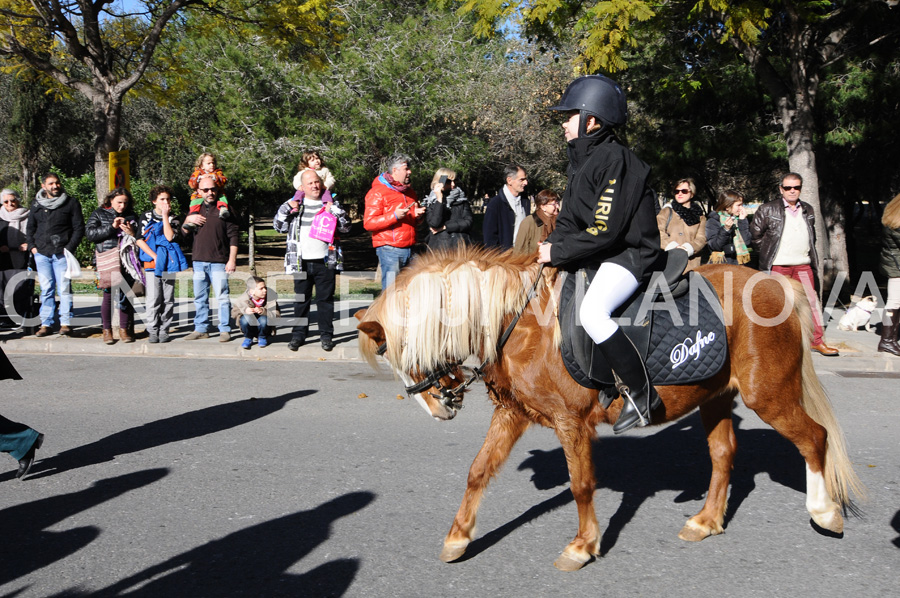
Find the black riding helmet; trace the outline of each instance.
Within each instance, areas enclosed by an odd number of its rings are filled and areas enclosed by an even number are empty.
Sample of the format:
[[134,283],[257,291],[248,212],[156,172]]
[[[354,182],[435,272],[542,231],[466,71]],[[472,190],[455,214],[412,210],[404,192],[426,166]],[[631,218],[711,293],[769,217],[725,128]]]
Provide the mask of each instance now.
[[550,109],[557,111],[569,111],[578,110],[580,114],[579,136],[587,135],[585,128],[587,116],[593,115],[607,127],[614,127],[622,125],[627,121],[627,106],[624,92],[617,83],[602,75],[591,75],[580,77],[569,84],[562,96],[558,105]]

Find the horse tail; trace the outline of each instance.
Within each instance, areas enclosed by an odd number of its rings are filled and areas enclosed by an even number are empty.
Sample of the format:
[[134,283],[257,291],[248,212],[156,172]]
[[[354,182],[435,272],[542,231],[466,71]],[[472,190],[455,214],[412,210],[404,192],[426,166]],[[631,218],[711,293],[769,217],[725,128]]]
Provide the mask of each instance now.
[[851,493],[860,499],[865,499],[866,493],[864,486],[853,469],[852,464],[847,451],[845,437],[834,413],[831,402],[815,371],[810,348],[812,323],[812,311],[804,289],[798,281],[791,281],[794,295],[794,310],[801,322],[803,350],[801,373],[802,387],[801,406],[808,416],[825,428],[827,434],[824,470],[823,474],[828,492],[835,501],[846,509],[858,514],[860,512],[851,499]]

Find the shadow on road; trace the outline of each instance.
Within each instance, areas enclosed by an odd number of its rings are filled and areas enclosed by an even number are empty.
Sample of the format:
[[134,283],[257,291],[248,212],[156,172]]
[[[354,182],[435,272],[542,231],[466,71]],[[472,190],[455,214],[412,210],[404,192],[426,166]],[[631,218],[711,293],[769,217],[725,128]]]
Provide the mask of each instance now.
[[3,541],[0,550],[0,586],[67,557],[81,549],[97,538],[102,531],[94,526],[79,527],[59,532],[45,530],[64,520],[128,492],[153,483],[166,476],[169,470],[164,468],[146,470],[98,481],[85,490],[38,500],[0,510],[0,519],[3,523]]
[[[622,493],[621,504],[609,519],[601,540],[601,555],[612,549],[621,533],[647,499],[660,492],[677,491],[676,503],[702,500],[706,496],[711,474],[711,464],[699,413],[695,413],[647,437],[603,437],[594,442],[593,455],[599,488]],[[755,486],[755,477],[763,473],[777,483],[800,492],[805,492],[805,473],[804,462],[796,447],[773,430],[759,429],[739,430],[740,416],[733,417],[738,447],[732,474],[725,528]],[[518,471],[533,470],[532,482],[538,490],[549,490],[569,483],[568,472],[562,447],[548,451],[534,450],[519,464]],[[567,490],[533,507],[515,519],[473,541],[463,558],[469,558],[495,544],[520,526],[573,501],[571,493]],[[604,513],[599,513],[598,518],[603,529]],[[572,519],[573,534],[577,529],[577,520]]]
[[360,567],[359,558],[336,558],[303,574],[287,573],[289,569],[330,537],[332,524],[341,518],[361,510],[374,500],[375,496],[372,492],[354,492],[338,497],[311,510],[294,513],[241,530],[205,544],[122,580],[104,589],[87,593],[75,588],[58,594],[58,598],[70,598],[89,595],[96,598],[126,595],[135,597],[186,596],[198,597],[211,596],[280,596],[325,598],[342,596],[352,584]]
[[92,443],[71,449],[36,463],[29,478],[42,477],[70,470],[114,460],[118,455],[133,453],[234,428],[264,417],[282,409],[288,401],[313,394],[316,390],[300,390],[274,397],[236,401],[212,406],[159,420],[118,432]]

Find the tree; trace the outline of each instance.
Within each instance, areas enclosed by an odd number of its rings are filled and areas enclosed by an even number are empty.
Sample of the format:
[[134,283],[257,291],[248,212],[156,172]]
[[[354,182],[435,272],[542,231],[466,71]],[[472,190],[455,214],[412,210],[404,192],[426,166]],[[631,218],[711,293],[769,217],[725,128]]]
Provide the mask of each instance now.
[[[488,35],[497,30],[497,24],[521,11],[527,34],[552,42],[562,36],[572,35],[580,47],[582,67],[587,71],[619,71],[628,67],[629,55],[648,31],[685,30],[685,41],[709,53],[733,50],[749,67],[757,83],[764,89],[779,121],[789,169],[805,177],[803,199],[811,203],[821,216],[817,220],[817,248],[831,274],[848,271],[843,214],[832,205],[820,201],[819,174],[815,151],[824,133],[817,126],[817,99],[823,79],[840,75],[850,59],[864,57],[876,47],[892,44],[900,31],[900,9],[893,0],[781,0],[769,3],[752,0],[685,0],[659,3],[648,0],[533,0],[526,3],[521,0],[460,0],[461,10],[475,12],[479,19],[475,32]],[[680,66],[682,77],[689,82],[704,65],[685,61]]]
[[[253,28],[268,31],[276,47],[313,60],[323,48],[338,39],[342,23],[338,14],[330,10],[328,0],[137,0],[124,7],[110,0],[0,0],[0,55],[5,56],[8,70],[28,69],[41,73],[48,82],[86,97],[91,102],[94,139],[94,162],[98,199],[108,187],[108,152],[119,150],[123,101],[127,93],[142,83],[149,89],[163,80],[146,75],[178,68],[180,56],[171,54],[157,55],[167,25],[188,9],[202,11],[221,22],[226,22],[239,34]],[[213,27],[212,18],[205,26]]]

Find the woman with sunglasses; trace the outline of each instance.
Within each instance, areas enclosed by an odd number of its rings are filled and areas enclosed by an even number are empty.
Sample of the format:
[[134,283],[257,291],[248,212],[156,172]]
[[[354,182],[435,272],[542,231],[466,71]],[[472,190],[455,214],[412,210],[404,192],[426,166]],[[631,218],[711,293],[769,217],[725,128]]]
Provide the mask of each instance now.
[[[11,316],[25,316],[33,286],[27,285],[25,275],[28,265],[28,258],[26,236],[27,221],[30,211],[21,206],[18,192],[5,187],[0,193],[0,245],[0,301],[3,305],[1,324],[8,327],[18,326]],[[6,302],[6,289],[14,280],[16,285],[11,304]]]
[[701,262],[700,252],[706,245],[706,218],[703,208],[699,202],[694,201],[696,190],[695,182],[690,178],[685,178],[678,181],[674,188],[675,201],[663,208],[657,216],[657,223],[659,228],[661,247],[667,251],[676,248],[684,249],[691,256],[686,271],[692,270],[699,266]]
[[604,76],[592,75],[578,78],[569,85],[554,110],[564,113],[562,126],[568,146],[569,164],[567,185],[554,231],[538,249],[538,261],[571,272],[580,268],[597,269],[578,311],[581,324],[622,384],[623,407],[612,430],[617,434],[650,423],[650,412],[661,403],[650,381],[641,355],[613,318],[612,313],[628,299],[650,275],[660,255],[659,236],[654,220],[654,195],[647,184],[651,168],[619,141],[613,130],[627,121],[627,106],[624,92],[618,84]]

